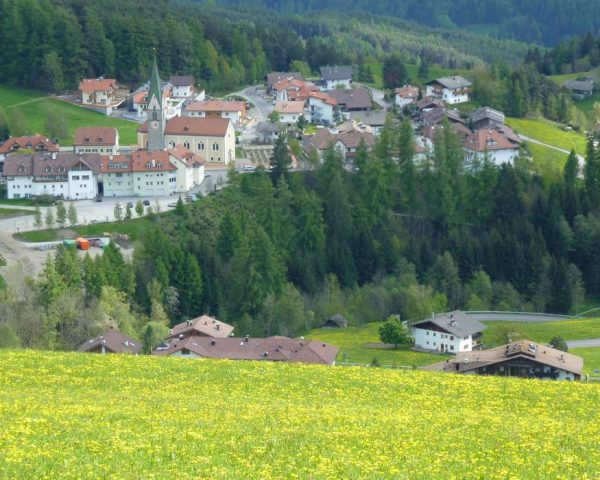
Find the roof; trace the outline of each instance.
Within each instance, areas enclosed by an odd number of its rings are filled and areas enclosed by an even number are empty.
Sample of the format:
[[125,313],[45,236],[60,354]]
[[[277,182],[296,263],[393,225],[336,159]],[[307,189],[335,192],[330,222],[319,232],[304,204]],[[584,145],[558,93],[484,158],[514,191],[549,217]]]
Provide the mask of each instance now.
[[171,163],[169,158],[170,152],[163,150],[150,151],[141,149],[127,155],[102,156],[102,173],[138,172],[173,171],[177,168]]
[[289,78],[303,81],[303,75],[299,72],[272,72],[267,74],[267,81],[268,85],[273,85],[281,80]]
[[[230,120],[225,118],[210,118],[190,117],[184,116],[182,117],[173,117],[166,122],[165,133],[167,135],[211,136],[220,137],[225,137],[230,125]],[[141,133],[147,133],[147,123],[144,123],[137,131]]]
[[453,76],[449,77],[442,77],[427,83],[432,84],[437,83],[448,89],[453,89],[464,88],[472,86],[472,83],[468,80],[461,76]]
[[311,146],[316,148],[319,150],[324,150],[330,147],[335,141],[335,135],[330,132],[327,128],[323,128],[318,130],[315,134],[311,135],[305,135],[302,140],[302,142],[305,148]]
[[507,136],[497,129],[482,129],[474,132],[464,140],[463,144],[465,148],[476,151],[481,152],[496,150],[513,149],[518,149],[519,145],[511,140]]
[[59,152],[59,145],[48,138],[39,134],[36,134],[31,136],[13,137],[8,138],[0,147],[0,154],[5,154],[22,149],[43,150],[51,152]]
[[280,336],[275,336],[264,338],[239,337],[217,338],[212,338],[204,336],[192,336],[180,340],[174,339],[168,345],[156,349],[152,354],[159,355],[169,355],[185,349],[201,357],[238,360],[263,360],[295,362],[332,365],[335,361],[338,351],[337,347],[315,340],[293,339]]
[[444,106],[443,102],[440,101],[432,98],[433,97],[425,97],[422,99],[417,101],[415,104],[418,110],[422,110],[428,108],[442,107]]
[[114,90],[118,88],[117,84],[116,79],[108,79],[101,78],[97,79],[84,79],[80,82],[79,86],[79,90],[86,93],[92,93],[96,91],[103,91]]
[[187,76],[171,76],[169,82],[172,85],[178,87],[193,86],[195,82],[195,78],[194,77],[190,75],[185,75]]
[[350,112],[350,119],[363,123],[367,125],[376,127],[383,126],[385,123],[387,115],[385,111],[380,110],[378,111],[366,111]]
[[286,101],[288,102],[281,101],[277,101],[275,107],[275,111],[281,114],[300,114],[304,112],[304,101]]
[[408,98],[417,99],[419,95],[419,88],[415,86],[407,85],[404,86],[396,89],[395,90],[395,94],[400,97],[403,98]]
[[525,339],[520,341],[485,350],[458,353],[455,358],[447,362],[442,362],[425,367],[429,370],[442,370],[460,372],[466,372],[483,367],[507,361],[514,358],[526,358],[539,363],[579,375],[583,372],[583,358],[548,346],[538,344],[530,340]]
[[441,122],[445,117],[452,123],[460,123],[464,124],[465,122],[461,117],[459,112],[454,110],[448,110],[446,107],[438,106],[430,110],[421,112],[420,119],[424,124],[429,125],[435,124]]
[[346,318],[340,314],[339,313],[331,317],[324,322],[323,326],[330,326],[340,328],[345,328],[348,326],[348,322]]
[[7,157],[4,161],[4,176],[33,176],[37,177],[52,176],[66,176],[68,171],[80,164],[82,164],[96,174],[101,173],[101,159],[99,154],[95,153],[90,153],[82,154],[70,152],[47,153],[45,152],[26,155],[12,155]]
[[108,127],[80,127],[75,132],[74,146],[95,145],[112,146],[116,145],[118,132],[116,128]]
[[347,80],[352,79],[353,71],[353,66],[335,66],[326,66],[320,67],[321,78],[326,81]]
[[563,86],[569,90],[573,91],[577,91],[592,92],[594,87],[594,82],[591,78],[586,80],[571,80],[564,82]]
[[204,158],[181,145],[176,145],[175,147],[167,150],[169,155],[179,160],[188,166],[202,166],[205,162]]
[[[434,140],[436,135],[443,129],[443,124],[434,124],[422,129],[421,135],[427,138],[432,141]],[[451,122],[450,125],[458,136],[463,140],[472,134],[471,130],[468,127],[461,123],[455,122]]]
[[348,109],[367,109],[371,108],[372,104],[371,98],[367,89],[363,88],[353,88],[355,89],[333,90],[327,92],[329,96],[334,97],[339,105],[343,105]]
[[420,321],[413,324],[412,327],[417,328],[423,328],[431,324],[432,324],[455,336],[463,338],[473,334],[481,332],[487,328],[487,327],[474,318],[460,311],[454,311],[447,313],[436,315]]
[[470,117],[473,122],[478,122],[485,119],[488,119],[498,123],[503,124],[505,120],[505,116],[503,112],[497,110],[490,107],[480,107],[471,113]]
[[337,100],[331,96],[323,92],[317,91],[311,91],[309,92],[308,93],[308,97],[320,100],[330,105],[335,106],[337,105]]
[[160,85],[161,85],[160,79],[157,66],[156,55],[154,55],[150,81],[148,100],[149,101],[154,97],[156,97],[159,105],[162,105],[162,94]]
[[245,110],[245,102],[241,101],[210,100],[190,103],[185,109],[187,111],[220,112],[224,111],[233,112],[237,112]]
[[375,136],[370,133],[354,130],[350,131],[342,132],[336,135],[336,142],[338,141],[342,143],[346,148],[357,148],[363,141],[368,146],[373,146],[375,143]]
[[123,353],[138,354],[142,347],[141,343],[116,330],[111,329],[100,335],[81,344],[78,349],[81,352],[85,352],[93,350],[104,345],[106,349],[113,353]]
[[228,324],[215,319],[207,315],[202,315],[198,317],[178,324],[173,327],[169,338],[177,338],[183,335],[184,337],[193,336],[193,335],[220,338],[228,337],[233,331],[234,327]]

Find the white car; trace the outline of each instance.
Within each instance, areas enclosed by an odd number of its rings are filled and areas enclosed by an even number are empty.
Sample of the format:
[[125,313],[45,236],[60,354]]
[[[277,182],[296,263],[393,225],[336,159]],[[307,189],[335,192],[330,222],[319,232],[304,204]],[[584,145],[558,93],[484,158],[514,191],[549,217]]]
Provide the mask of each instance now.
[[256,169],[257,168],[253,165],[244,165],[242,168],[243,171],[255,171]]

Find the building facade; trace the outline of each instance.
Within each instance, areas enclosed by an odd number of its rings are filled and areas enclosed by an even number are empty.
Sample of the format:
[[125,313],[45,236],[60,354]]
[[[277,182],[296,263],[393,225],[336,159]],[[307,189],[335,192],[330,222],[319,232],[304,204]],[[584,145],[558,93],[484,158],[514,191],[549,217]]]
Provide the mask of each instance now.
[[411,331],[416,347],[426,350],[442,352],[443,353],[456,353],[460,352],[471,351],[481,343],[481,333],[487,328],[483,324],[471,317],[459,311],[455,311],[444,314],[439,314],[411,325]]
[[435,99],[441,100],[449,104],[456,104],[468,102],[470,98],[472,83],[461,76],[455,76],[451,77],[445,77],[439,78],[430,82],[426,85],[426,95]]
[[75,153],[98,153],[102,155],[117,155],[119,147],[119,136],[117,128],[107,127],[80,127],[75,132],[74,147]]

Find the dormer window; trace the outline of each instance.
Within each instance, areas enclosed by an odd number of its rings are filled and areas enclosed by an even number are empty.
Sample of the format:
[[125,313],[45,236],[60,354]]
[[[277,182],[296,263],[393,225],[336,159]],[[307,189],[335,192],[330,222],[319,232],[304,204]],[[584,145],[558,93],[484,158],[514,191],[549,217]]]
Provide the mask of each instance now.
[[45,172],[48,173],[52,172],[51,171],[51,167],[49,166],[48,166],[45,168]]
[[22,166],[19,166],[18,171],[22,173],[27,171],[26,167],[24,165],[20,165]]
[[58,172],[64,172],[65,170],[64,165],[63,167],[62,165],[58,167]]

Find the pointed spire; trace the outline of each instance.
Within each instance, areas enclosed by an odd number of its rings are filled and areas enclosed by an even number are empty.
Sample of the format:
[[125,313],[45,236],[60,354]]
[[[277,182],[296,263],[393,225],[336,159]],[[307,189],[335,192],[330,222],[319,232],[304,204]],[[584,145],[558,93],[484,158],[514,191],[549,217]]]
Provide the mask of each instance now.
[[154,95],[156,97],[160,105],[162,105],[162,101],[160,85],[160,80],[158,72],[157,62],[156,57],[156,52],[154,48],[154,53],[153,64],[150,81],[150,87],[148,100],[150,101]]

